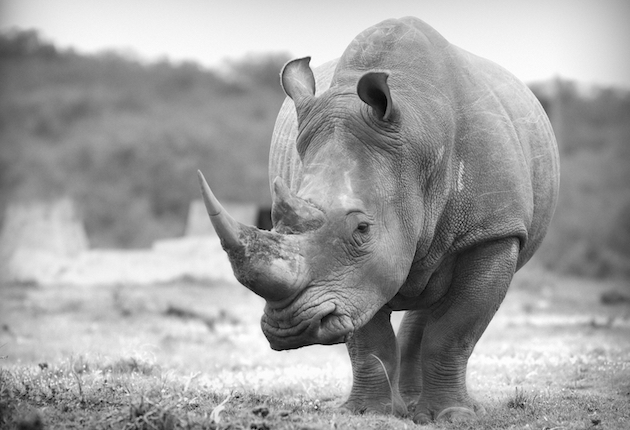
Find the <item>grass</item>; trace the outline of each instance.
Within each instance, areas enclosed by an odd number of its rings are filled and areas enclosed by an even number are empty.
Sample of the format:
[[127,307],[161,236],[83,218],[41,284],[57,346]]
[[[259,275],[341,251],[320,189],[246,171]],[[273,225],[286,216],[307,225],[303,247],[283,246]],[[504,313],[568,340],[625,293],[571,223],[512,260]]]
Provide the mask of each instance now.
[[[344,346],[312,347],[281,353],[270,351],[258,324],[263,303],[244,289],[229,285],[208,285],[187,282],[169,285],[104,287],[96,288],[0,285],[0,429],[102,428],[137,429],[415,429],[412,420],[372,414],[352,415],[337,409],[350,389],[351,372]],[[630,424],[630,309],[624,300],[610,304],[600,299],[613,292],[628,294],[625,284],[555,277],[542,272],[532,272],[517,276],[507,299],[471,357],[468,378],[471,393],[485,406],[487,414],[475,422],[431,424],[423,428],[554,429],[626,429]]]
[[[293,390],[287,390],[282,394],[262,394],[251,388],[244,391],[211,390],[203,381],[199,382],[161,370],[158,366],[141,363],[141,369],[129,365],[127,360],[107,365],[93,364],[83,361],[78,373],[76,363],[70,361],[53,366],[33,366],[12,371],[2,370],[0,377],[2,396],[0,424],[19,427],[38,420],[47,423],[52,428],[116,428],[139,429],[151,428],[162,429],[182,428],[199,429],[240,428],[280,428],[311,427],[318,428],[331,422],[352,424],[358,417],[348,416],[342,417],[334,410],[336,396],[312,397],[305,392],[297,393]],[[377,422],[397,421],[393,418],[374,417]]]
[[[204,429],[261,428],[289,429],[294,428],[414,428],[413,423],[409,420],[377,415],[352,415],[340,413],[336,408],[341,393],[320,397],[290,391],[264,395],[253,387],[244,391],[216,391],[182,376],[166,372],[154,365],[143,363],[144,370],[129,366],[127,362],[102,365],[84,362],[77,373],[75,362],[69,361],[43,368],[39,366],[10,370],[3,369],[0,373],[1,392],[0,411],[0,424],[5,428],[38,428],[35,423],[46,423],[46,428]],[[516,388],[513,395],[486,403],[488,413],[477,422],[454,425],[446,423],[430,426],[428,428],[580,428],[624,428],[630,422],[627,399],[613,398],[572,389],[532,391]]]

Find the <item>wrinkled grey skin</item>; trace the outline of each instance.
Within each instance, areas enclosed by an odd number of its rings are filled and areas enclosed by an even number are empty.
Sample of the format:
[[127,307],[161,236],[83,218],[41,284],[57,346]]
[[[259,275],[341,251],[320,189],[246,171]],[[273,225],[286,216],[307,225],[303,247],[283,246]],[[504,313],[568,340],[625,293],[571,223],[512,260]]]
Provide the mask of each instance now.
[[[353,369],[353,387],[344,407],[356,412],[369,410],[402,415],[412,412],[415,421],[473,417],[484,409],[467,394],[466,365],[472,350],[504,298],[514,272],[530,259],[545,235],[556,204],[559,174],[556,144],[547,116],[529,89],[501,67],[450,44],[432,28],[416,18],[385,21],[366,30],[354,39],[341,57],[311,72],[307,59],[293,60],[283,69],[281,79],[288,97],[278,116],[270,152],[270,175],[274,197],[274,232],[268,233],[240,225],[227,216],[202,180],[208,210],[232,262],[238,280],[268,301],[261,326],[273,349],[296,348],[315,343],[346,342]],[[390,313],[407,310],[397,336],[391,328]]]

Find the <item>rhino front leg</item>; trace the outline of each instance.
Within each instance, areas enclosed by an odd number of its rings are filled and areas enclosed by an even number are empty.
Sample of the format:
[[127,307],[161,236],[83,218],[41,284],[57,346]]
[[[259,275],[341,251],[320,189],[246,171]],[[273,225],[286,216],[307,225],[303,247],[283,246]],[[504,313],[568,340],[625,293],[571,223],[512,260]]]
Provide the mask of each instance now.
[[421,343],[424,330],[430,314],[429,310],[411,310],[406,312],[401,323],[397,336],[401,351],[399,387],[402,398],[408,406],[412,410],[421,393],[422,389]]
[[418,423],[425,423],[433,419],[465,419],[475,417],[477,413],[482,413],[484,409],[469,396],[466,386],[466,371],[468,360],[476,344],[504,298],[513,275],[518,257],[519,243],[517,239],[511,238],[480,245],[459,256],[456,262],[452,280],[447,295],[432,308],[422,335],[420,358],[422,385],[415,412],[414,421]]
[[399,351],[395,335],[390,322],[391,311],[381,309],[375,315],[370,322],[355,332],[351,339],[346,343],[353,370],[353,383],[349,399],[341,406],[355,413],[362,413],[369,411],[399,415],[404,415],[408,412],[399,392],[398,386],[399,366]]

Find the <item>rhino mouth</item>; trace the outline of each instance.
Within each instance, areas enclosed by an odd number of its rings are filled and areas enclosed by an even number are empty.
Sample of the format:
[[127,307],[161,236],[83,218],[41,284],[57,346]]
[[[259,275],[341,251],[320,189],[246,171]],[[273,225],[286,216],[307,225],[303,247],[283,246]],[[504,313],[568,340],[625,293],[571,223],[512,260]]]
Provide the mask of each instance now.
[[305,346],[316,344],[331,345],[345,342],[353,335],[354,327],[351,317],[339,311],[339,307],[334,302],[326,302],[319,305],[300,312],[296,314],[290,308],[276,309],[268,303],[261,321],[261,327],[270,344],[271,348],[275,350],[282,350],[295,349]]

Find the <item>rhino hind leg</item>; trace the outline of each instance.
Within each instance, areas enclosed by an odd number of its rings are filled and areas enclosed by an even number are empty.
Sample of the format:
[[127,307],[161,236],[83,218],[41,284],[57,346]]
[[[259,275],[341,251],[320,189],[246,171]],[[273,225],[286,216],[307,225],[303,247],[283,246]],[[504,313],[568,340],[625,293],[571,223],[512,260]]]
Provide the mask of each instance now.
[[349,398],[341,407],[355,413],[373,412],[403,416],[407,414],[407,408],[400,395],[398,387],[399,367],[399,353],[395,334],[390,322],[391,311],[381,309],[365,326],[355,332],[346,344],[350,356],[353,372],[353,383]]
[[[411,339],[401,339],[405,359],[416,358],[415,366],[408,362],[401,365],[401,381],[421,378],[421,384],[402,385],[406,393],[420,390],[419,395],[414,405],[413,418],[416,423],[426,423],[433,420],[446,420],[450,421],[467,420],[483,414],[485,409],[468,395],[466,384],[466,371],[468,360],[475,346],[504,298],[516,267],[519,245],[518,240],[509,238],[483,244],[464,253],[457,259],[450,288],[445,298],[426,315],[417,312],[414,317],[420,326],[425,325],[423,330],[416,331],[403,327],[402,337],[421,334],[415,345],[421,350],[414,354],[410,353]],[[405,375],[402,371],[409,371],[412,375]]]

